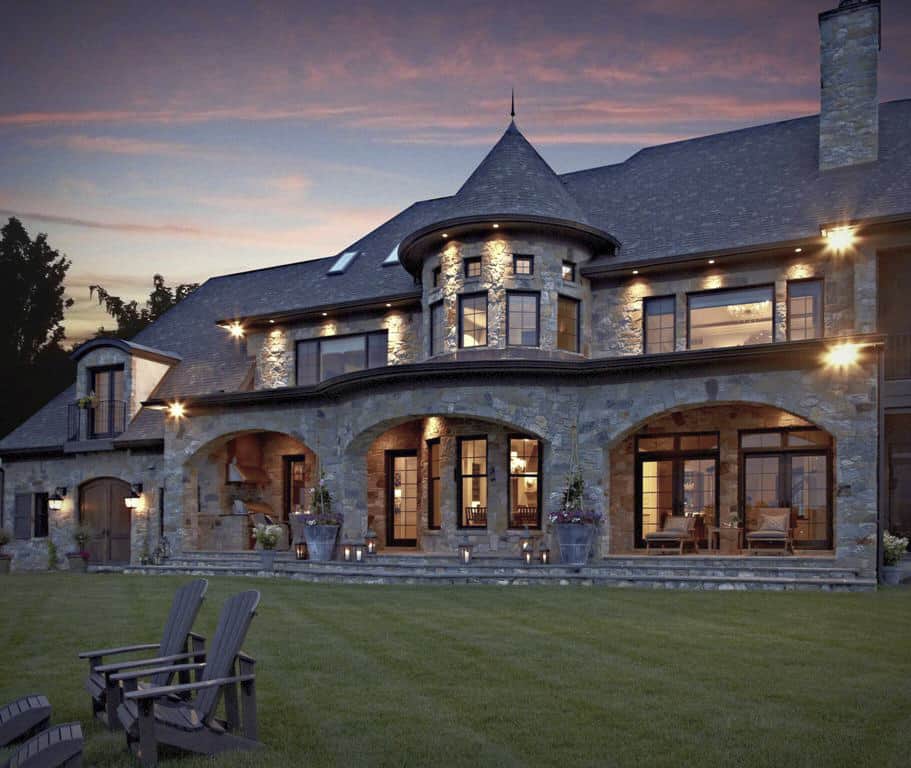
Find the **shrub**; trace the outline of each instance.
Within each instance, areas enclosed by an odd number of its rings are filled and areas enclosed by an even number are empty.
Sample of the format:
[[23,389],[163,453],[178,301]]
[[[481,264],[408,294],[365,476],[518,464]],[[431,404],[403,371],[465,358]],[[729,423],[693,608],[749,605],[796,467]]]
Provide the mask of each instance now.
[[12,537],[8,529],[4,528],[0,528],[0,549],[11,541]]
[[56,570],[60,564],[60,560],[56,544],[50,539],[48,539],[47,547],[48,567],[49,570]]
[[261,524],[254,527],[253,535],[254,539],[261,544],[264,549],[269,550],[274,549],[280,538],[283,532],[282,526],[274,525]]
[[900,562],[908,548],[909,539],[904,537],[895,536],[884,530],[883,537],[884,563],[888,566],[895,566]]
[[92,530],[90,527],[80,524],[74,528],[72,535],[73,541],[75,542],[80,553],[85,552],[88,543],[92,536]]

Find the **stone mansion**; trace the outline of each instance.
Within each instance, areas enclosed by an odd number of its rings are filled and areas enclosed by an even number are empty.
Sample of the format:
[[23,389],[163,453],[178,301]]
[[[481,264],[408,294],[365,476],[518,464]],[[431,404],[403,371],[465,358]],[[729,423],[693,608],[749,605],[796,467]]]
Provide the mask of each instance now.
[[213,278],[130,341],[96,338],[74,351],[79,370],[73,384],[0,442],[1,524],[12,531],[13,569],[45,567],[48,536],[65,552],[77,520],[93,529],[89,550],[95,563],[137,563],[167,538],[174,552],[239,552],[252,548],[245,510],[283,521],[307,506],[321,472],[345,520],[342,535],[354,541],[373,531],[382,553],[452,554],[467,539],[478,557],[512,555],[526,534],[545,541],[552,535],[548,519],[576,455],[586,483],[589,504],[604,515],[596,534],[594,559],[643,554],[645,538],[675,516],[696,517],[699,550],[716,551],[713,536],[724,524],[746,533],[757,527],[763,509],[789,509],[793,553],[826,560],[871,581],[878,575],[881,531],[911,532],[911,99],[879,103],[880,0],[846,0],[821,16],[821,114],[643,149],[622,163],[556,174],[513,121],[455,195],[415,203],[332,257]]

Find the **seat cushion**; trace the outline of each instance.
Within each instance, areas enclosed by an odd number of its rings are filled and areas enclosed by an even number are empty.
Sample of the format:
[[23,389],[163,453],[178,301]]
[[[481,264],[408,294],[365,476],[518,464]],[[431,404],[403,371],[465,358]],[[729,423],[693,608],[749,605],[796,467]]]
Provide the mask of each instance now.
[[783,531],[766,530],[764,531],[760,531],[750,532],[745,535],[748,540],[786,540],[788,536],[787,532]]
[[679,541],[680,539],[687,538],[688,534],[686,531],[669,531],[665,530],[662,531],[645,534],[645,540],[654,540]]
[[787,532],[790,520],[790,512],[782,512],[778,513],[763,513],[760,519],[759,531],[778,532]]
[[670,516],[665,519],[663,530],[665,532],[684,532],[688,531],[690,527],[690,522],[694,519],[681,516]]

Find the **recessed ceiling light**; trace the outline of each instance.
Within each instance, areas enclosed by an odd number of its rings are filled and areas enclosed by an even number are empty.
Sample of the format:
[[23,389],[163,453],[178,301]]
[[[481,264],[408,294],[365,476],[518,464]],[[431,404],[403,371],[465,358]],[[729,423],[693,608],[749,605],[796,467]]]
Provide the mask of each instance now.
[[715,259],[709,259],[708,262],[709,265],[714,265],[715,263]]
[[386,303],[386,307],[389,308],[391,308],[392,304],[390,303]]
[[274,324],[275,322],[275,320],[273,319],[269,319],[269,324]]
[[634,269],[632,272],[633,275],[637,275],[639,274],[639,270],[638,269]]
[[499,224],[497,223],[495,223],[492,225],[494,229],[498,229],[499,228]]
[[801,247],[797,247],[793,250],[795,250],[795,253],[801,253],[803,249]]
[[448,233],[442,233],[442,237],[445,239],[446,238],[448,238]]
[[323,312],[321,313],[323,317],[327,317],[328,315],[328,313],[327,312]]

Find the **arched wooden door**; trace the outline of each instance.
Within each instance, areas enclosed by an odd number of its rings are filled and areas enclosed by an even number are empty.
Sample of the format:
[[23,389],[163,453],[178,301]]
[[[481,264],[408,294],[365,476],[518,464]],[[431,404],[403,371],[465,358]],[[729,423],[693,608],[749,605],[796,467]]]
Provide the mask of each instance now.
[[102,563],[126,563],[130,561],[131,543],[131,514],[125,503],[125,499],[131,492],[131,486],[126,482],[112,478],[101,478],[85,483],[80,490],[80,521],[93,531],[88,546],[91,561]]

